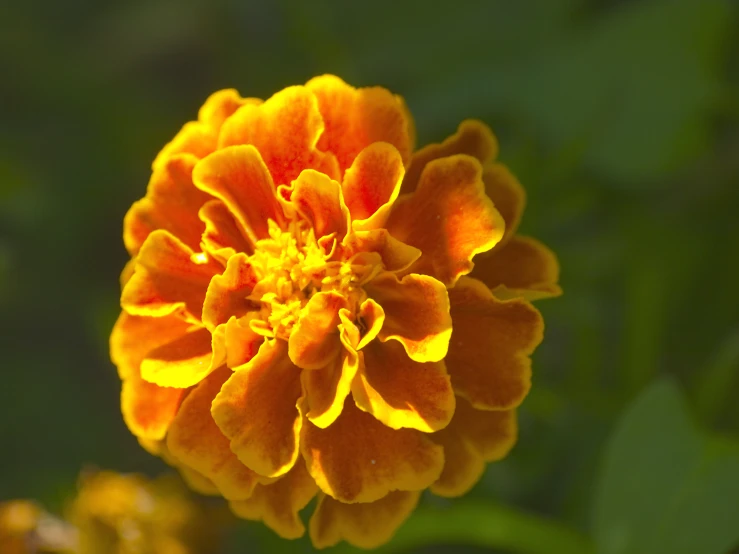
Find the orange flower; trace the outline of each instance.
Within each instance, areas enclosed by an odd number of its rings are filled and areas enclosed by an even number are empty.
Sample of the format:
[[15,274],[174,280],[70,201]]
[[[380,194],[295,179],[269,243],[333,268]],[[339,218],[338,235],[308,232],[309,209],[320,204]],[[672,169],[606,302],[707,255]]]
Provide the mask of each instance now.
[[239,517],[263,521],[283,537],[300,537],[306,530],[298,514],[316,494],[319,500],[309,526],[313,543],[321,548],[344,540],[364,548],[386,542],[414,508],[424,488],[444,496],[462,495],[480,478],[486,462],[503,458],[516,440],[515,410],[530,388],[530,354],[542,338],[543,320],[528,300],[559,294],[556,257],[536,240],[514,235],[525,203],[522,188],[505,167],[493,161],[498,149],[490,129],[477,121],[466,121],[447,141],[413,152],[413,123],[403,101],[382,88],[354,89],[332,75],[281,91],[266,101],[240,98],[233,89],[214,93],[200,110],[198,121],[187,124],[156,158],[146,197],[134,204],[124,220],[124,241],[133,259],[123,272],[122,313],[111,335],[111,355],[122,380],[122,412],[129,427],[145,446],[178,467],[196,490],[223,495]]

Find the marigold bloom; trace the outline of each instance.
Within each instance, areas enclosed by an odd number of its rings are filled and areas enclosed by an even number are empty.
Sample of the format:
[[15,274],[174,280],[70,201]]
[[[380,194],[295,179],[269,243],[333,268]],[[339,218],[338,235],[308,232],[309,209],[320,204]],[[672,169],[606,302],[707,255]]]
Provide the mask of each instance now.
[[364,548],[386,542],[414,508],[424,488],[443,496],[463,495],[479,479],[486,463],[504,457],[516,440],[516,410],[530,387],[530,355],[542,338],[543,322],[530,300],[559,294],[557,258],[537,240],[514,235],[525,203],[521,186],[504,166],[494,161],[498,146],[490,130],[478,121],[464,121],[452,137],[414,152],[413,122],[402,100],[381,87],[356,89],[331,75],[280,91],[264,102],[226,90],[211,95],[199,112],[156,157],[147,195],[132,206],[124,221],[124,241],[132,259],[122,275],[122,312],[111,335],[111,355],[122,380],[122,411],[127,424],[143,445],[179,468],[195,490],[225,496],[237,516],[263,521],[283,537],[299,537],[306,531],[298,513],[317,494],[318,504],[309,524],[312,543],[321,548],[344,540]]

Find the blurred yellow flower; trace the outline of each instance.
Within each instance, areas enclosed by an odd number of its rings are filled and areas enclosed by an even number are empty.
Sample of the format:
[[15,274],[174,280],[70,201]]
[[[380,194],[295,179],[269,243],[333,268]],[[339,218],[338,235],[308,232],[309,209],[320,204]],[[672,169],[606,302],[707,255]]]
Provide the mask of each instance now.
[[310,523],[310,537],[318,548],[343,540],[366,548],[385,543],[414,508],[424,488],[443,496],[463,495],[480,478],[486,462],[503,458],[517,439],[515,411],[530,387],[530,354],[542,338],[543,322],[529,300],[559,294],[557,258],[538,241],[515,235],[525,201],[519,184],[503,165],[494,162],[498,146],[490,130],[478,121],[465,121],[447,141],[414,152],[414,125],[402,99],[381,88],[355,89],[331,75],[282,90],[264,102],[226,90],[211,95],[199,112],[156,157],[146,196],[131,207],[124,221],[124,242],[132,258],[122,276],[121,315],[111,335],[111,356],[123,381],[121,402],[125,421],[144,446],[178,467],[195,490],[225,496],[237,516],[263,521],[283,537],[299,537],[306,531],[298,514],[316,494],[319,501]]

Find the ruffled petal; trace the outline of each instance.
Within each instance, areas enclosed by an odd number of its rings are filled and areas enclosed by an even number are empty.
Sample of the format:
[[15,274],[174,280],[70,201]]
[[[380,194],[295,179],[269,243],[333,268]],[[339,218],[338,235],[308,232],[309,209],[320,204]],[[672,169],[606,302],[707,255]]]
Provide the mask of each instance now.
[[360,255],[365,252],[376,253],[380,255],[383,266],[388,271],[401,272],[407,269],[422,256],[421,250],[406,244],[396,239],[385,229],[377,229],[369,231],[357,231],[348,236],[346,247],[348,255]]
[[468,400],[478,409],[503,410],[518,406],[529,391],[531,377],[531,364],[530,355],[543,338],[543,321],[538,311],[526,301],[519,299],[504,301],[497,300],[483,283],[470,278],[463,278],[449,292],[453,330],[446,362],[455,392]]
[[301,393],[299,370],[290,360],[287,354],[287,345],[281,340],[263,342],[257,355],[245,365],[235,370],[213,402],[211,411],[214,419],[225,436],[229,438],[231,449],[246,466],[263,476],[276,477],[287,473],[295,463],[298,455],[298,441],[302,420],[296,405]]
[[276,185],[290,184],[305,169],[314,169],[334,179],[339,177],[338,167],[335,157],[330,153],[322,152],[315,146],[324,129],[324,125],[315,96],[305,87],[293,86],[278,92],[260,106],[247,105],[239,109],[224,123],[219,140],[219,148],[234,145],[254,145],[262,155]]
[[493,203],[505,222],[505,233],[500,242],[496,245],[495,250],[500,249],[515,233],[518,228],[526,203],[526,196],[525,191],[518,180],[504,164],[494,163],[484,167],[482,176],[486,193]]
[[349,214],[342,197],[340,184],[326,176],[313,170],[304,170],[293,183],[291,201],[295,209],[310,223],[317,239],[335,233],[337,240],[341,240],[346,234],[349,223]]
[[308,469],[318,485],[325,493],[342,502],[370,502],[378,500],[394,490],[422,490],[438,479],[443,467],[443,450],[420,432],[412,429],[393,430],[381,423],[371,415],[359,410],[348,397],[339,417],[327,429],[321,429],[309,422],[304,425],[301,437],[301,451],[307,463]]
[[139,374],[141,363],[148,352],[158,347],[168,343],[186,334],[191,325],[176,316],[168,316],[157,318],[133,316],[122,311],[115,324],[110,337],[110,353],[112,362],[117,366],[120,378],[124,379],[133,374]]
[[261,345],[264,341],[264,337],[253,330],[250,324],[252,320],[256,319],[256,314],[251,313],[241,318],[231,317],[225,326],[226,365],[230,368],[235,369],[251,360],[258,352]]
[[326,495],[321,495],[318,504],[309,524],[309,533],[314,546],[319,549],[333,546],[343,540],[359,548],[370,549],[376,548],[390,541],[397,530],[417,506],[421,492],[411,491],[396,491],[375,502],[347,504],[337,501]]
[[536,239],[518,235],[513,237],[504,245],[487,256],[476,259],[475,268],[471,276],[485,283],[501,299],[520,297],[529,300],[534,300],[559,296],[563,292],[557,283],[559,278],[559,264],[555,254],[547,247]]
[[464,398],[459,398],[453,420],[447,428],[432,435],[432,440],[444,447],[445,459],[445,466],[438,481],[432,485],[431,491],[439,496],[454,497],[464,495],[477,483],[484,472],[486,462],[496,461],[504,458],[515,444],[517,437],[517,423],[515,410],[476,410]]
[[464,120],[459,126],[455,134],[447,138],[440,144],[430,144],[413,153],[410,164],[406,172],[401,191],[403,194],[413,192],[417,188],[422,172],[427,165],[434,160],[458,154],[464,154],[474,157],[483,165],[492,161],[498,155],[498,143],[494,135],[488,126],[477,120]]
[[413,147],[412,138],[412,120],[401,98],[394,95],[384,88],[376,87],[355,89],[337,77],[330,75],[324,75],[311,80],[305,85],[316,96],[325,127],[317,146],[324,151],[329,151],[335,154],[342,173],[348,169],[356,157],[363,149],[375,142],[385,142],[394,146],[399,152],[404,164],[408,162]]
[[128,376],[123,382],[121,396],[121,407],[123,418],[130,431],[138,437],[155,440],[160,440],[164,437],[171,422],[175,416],[185,391],[184,389],[162,387],[141,379],[140,374],[136,373]]
[[258,150],[252,145],[239,145],[220,149],[199,162],[193,171],[193,181],[197,187],[222,201],[228,208],[237,222],[243,235],[254,245],[258,240],[269,236],[269,219],[281,224],[284,219],[281,209],[275,195],[275,188],[269,172]]
[[459,276],[469,273],[473,267],[472,258],[477,254],[491,249],[502,238],[505,224],[501,216],[485,193],[480,164],[476,159],[465,155],[457,155],[429,162],[421,176],[417,190],[412,194],[399,198],[392,211],[386,227],[396,239],[420,249],[423,254],[412,270],[433,276],[449,287],[453,286]]
[[280,536],[286,539],[295,539],[304,535],[305,527],[298,514],[318,492],[318,488],[305,467],[305,463],[301,459],[286,475],[274,483],[266,485],[258,485],[250,498],[236,502],[230,502],[230,507],[234,514],[245,519],[263,522]]
[[212,331],[219,325],[226,323],[233,316],[239,318],[260,306],[255,306],[247,299],[257,282],[257,278],[253,271],[250,263],[246,254],[240,253],[228,259],[226,269],[222,275],[217,275],[212,278],[208,286],[204,301],[202,320],[204,325]]
[[360,337],[356,345],[352,345],[357,351],[363,348],[377,337],[384,325],[385,319],[385,315],[384,311],[380,305],[372,299],[369,298],[360,305],[358,316],[358,322],[361,328]]
[[359,153],[346,173],[342,183],[343,196],[350,214],[353,230],[370,230],[382,227],[387,219],[391,208],[398,196],[404,173],[403,159],[397,149],[391,144],[379,142],[368,146]]
[[362,351],[364,362],[352,387],[353,398],[359,408],[371,414],[384,424],[393,429],[410,428],[425,432],[432,432],[444,428],[451,420],[455,407],[455,398],[446,369],[442,361],[424,363],[415,362],[408,357],[401,345],[394,341],[384,343],[374,340]]
[[141,377],[147,381],[161,386],[181,388],[187,388],[198,383],[216,368],[225,362],[225,351],[222,344],[218,344],[217,339],[224,340],[211,333],[206,329],[201,327],[192,330],[172,341],[148,352],[141,363]]
[[184,310],[196,320],[200,320],[206,290],[212,276],[219,272],[220,266],[204,254],[195,255],[191,249],[165,230],[156,230],[150,234],[140,250],[134,272],[122,291],[121,304],[126,311],[133,315],[160,317]]
[[223,122],[229,117],[240,107],[246,104],[257,105],[261,103],[261,99],[253,98],[241,98],[234,89],[225,89],[214,93],[208,97],[199,111],[198,120],[185,124],[175,138],[163,148],[154,160],[152,167],[156,169],[166,162],[169,157],[182,153],[188,153],[200,159],[205,157],[216,149],[220,130]]
[[124,219],[124,243],[130,255],[135,256],[150,233],[157,229],[163,229],[171,233],[192,249],[198,249],[204,226],[198,217],[198,210],[211,197],[196,188],[192,182],[192,170],[198,158],[190,155],[182,154],[169,159],[154,171],[148,185],[146,196],[132,205]]
[[425,275],[409,274],[401,280],[391,273],[383,273],[365,286],[366,293],[382,307],[385,315],[384,322],[378,336],[381,341],[396,340],[402,344],[410,358],[418,362],[439,361],[445,357],[452,331],[452,322],[449,312],[449,302],[446,287],[434,278]]
[[199,212],[199,217],[206,227],[201,236],[201,243],[202,249],[212,255],[225,266],[228,259],[238,253],[243,252],[251,254],[253,249],[248,240],[242,233],[227,206],[216,198],[205,203]]
[[359,330],[348,318],[346,314],[347,310],[341,310],[339,314],[341,321],[339,325],[339,334],[343,349],[342,353],[336,356],[323,367],[301,373],[301,380],[304,392],[304,400],[303,404],[306,417],[315,425],[321,428],[325,428],[332,424],[340,414],[349,393],[360,363],[356,350],[359,339]]
[[241,463],[229,447],[229,440],[223,435],[210,414],[211,403],[232,373],[228,368],[220,368],[212,373],[193,389],[184,401],[170,426],[167,441],[168,450],[179,462],[203,475],[214,483],[223,496],[230,500],[240,500],[248,498],[252,493],[257,482],[257,475]]
[[339,311],[347,308],[348,304],[346,298],[337,292],[330,291],[315,293],[303,308],[289,338],[289,357],[295,365],[304,369],[315,369],[324,367],[338,356],[341,345],[338,328],[340,321]]

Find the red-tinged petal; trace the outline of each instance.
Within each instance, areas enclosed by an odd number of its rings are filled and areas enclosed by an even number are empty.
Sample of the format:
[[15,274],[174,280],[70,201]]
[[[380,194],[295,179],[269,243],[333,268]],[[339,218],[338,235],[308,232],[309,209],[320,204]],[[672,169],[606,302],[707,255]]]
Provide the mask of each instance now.
[[460,276],[470,272],[473,267],[472,259],[476,254],[490,250],[503,237],[504,221],[484,192],[480,163],[475,159],[463,154],[431,161],[425,168],[416,191],[412,194],[399,198],[392,211],[386,227],[395,238],[421,250],[423,255],[413,267],[415,272],[431,275],[451,288]]
[[219,265],[205,255],[195,256],[192,250],[165,230],[158,230],[151,233],[143,245],[137,258],[134,274],[126,284],[122,292],[121,305],[128,312],[134,315],[160,317],[185,309],[196,320],[200,319],[206,290],[211,277],[221,270]]
[[518,434],[517,415],[515,410],[480,410],[473,408],[469,402],[463,399],[459,399],[453,421],[450,427],[460,434],[483,458],[487,462],[497,461],[505,457],[515,445]]
[[363,348],[377,337],[384,325],[385,319],[385,315],[384,311],[380,305],[372,299],[370,297],[360,305],[360,309],[358,314],[358,318],[361,328],[360,339],[355,347],[357,351]]
[[455,429],[448,428],[433,434],[432,440],[444,448],[445,465],[440,477],[429,489],[435,494],[444,497],[457,497],[466,494],[480,479],[484,473],[485,467],[485,462],[482,456],[469,441],[465,440]]
[[234,255],[242,252],[250,254],[254,251],[248,240],[242,233],[227,206],[219,200],[215,199],[205,203],[199,212],[199,217],[206,227],[200,239],[203,250],[209,253],[225,265],[228,259]]
[[343,196],[351,216],[353,230],[368,230],[380,228],[384,225],[392,205],[397,198],[404,173],[403,159],[398,151],[393,145],[381,141],[370,145],[360,152],[346,172],[342,184]]
[[313,295],[301,311],[299,318],[289,337],[289,356],[292,362],[297,366],[304,369],[317,369],[325,366],[338,355],[341,346],[338,327],[340,323],[339,311],[348,307],[348,303],[344,296],[336,292],[319,292]]
[[220,134],[219,144],[221,148],[232,145],[254,145],[261,153],[276,185],[290,184],[305,169],[314,169],[333,178],[339,178],[338,167],[335,157],[330,153],[322,152],[316,148],[316,144],[324,129],[323,121],[315,96],[305,87],[294,86],[283,89],[259,106],[245,106],[236,111],[224,124]]
[[181,389],[163,387],[144,381],[137,373],[129,376],[123,381],[121,396],[121,407],[123,418],[130,431],[138,437],[155,440],[160,440],[164,437],[177,411],[185,391]]
[[257,475],[241,463],[230,448],[229,441],[222,433],[213,419],[210,412],[212,402],[232,373],[228,368],[222,367],[209,375],[187,395],[170,426],[167,438],[167,449],[182,464],[197,471],[212,481],[224,497],[230,500],[243,500],[251,495],[257,482]]
[[440,144],[430,144],[413,153],[410,164],[406,172],[401,191],[403,194],[412,192],[417,188],[420,178],[425,167],[434,160],[458,154],[464,154],[474,157],[483,165],[492,161],[498,155],[498,144],[494,135],[488,126],[477,120],[464,120],[459,126],[455,134],[447,138]]
[[319,549],[333,546],[343,540],[356,547],[367,549],[377,548],[390,540],[401,525],[415,509],[421,496],[419,491],[394,491],[376,502],[347,504],[337,501],[326,495],[321,495],[318,504],[309,524],[309,531],[313,546]]
[[437,361],[442,360],[446,355],[452,328],[447,291],[443,284],[431,277],[425,275],[409,274],[401,280],[391,273],[384,273],[366,285],[365,289],[369,296],[381,306],[385,315],[384,324],[378,335],[381,341],[396,340],[402,344],[410,358],[418,362]]
[[456,393],[470,401],[476,408],[492,410],[504,410],[513,408],[520,404],[530,388],[531,372],[530,356],[543,337],[543,321],[538,311],[526,301],[519,299],[504,301],[496,299],[483,283],[470,278],[463,278],[449,291],[453,329],[446,364]]
[[257,355],[245,365],[235,370],[213,402],[211,411],[219,428],[231,441],[231,449],[246,466],[263,476],[276,477],[287,473],[294,465],[298,455],[298,441],[302,420],[296,405],[301,393],[300,378],[300,369],[293,364],[287,354],[287,345],[281,340],[263,342]]
[[157,318],[133,316],[123,311],[117,320],[110,337],[110,353],[112,362],[117,366],[120,378],[124,379],[134,374],[138,375],[141,364],[147,353],[186,334],[191,325],[176,316],[169,316]]
[[513,237],[499,249],[495,249],[489,256],[480,257],[475,260],[475,269],[471,276],[485,283],[501,299],[520,297],[529,300],[534,300],[559,296],[563,292],[557,283],[559,278],[559,264],[555,254],[547,247],[536,239],[518,235]]
[[363,350],[364,363],[352,385],[353,398],[359,408],[371,414],[384,424],[393,429],[410,428],[425,432],[434,432],[447,426],[451,419],[455,409],[455,398],[446,369],[442,361],[423,363],[413,361],[406,354],[402,346],[394,341],[383,343],[375,340]]
[[198,159],[191,155],[181,154],[170,159],[154,171],[148,185],[146,196],[132,205],[124,219],[124,243],[130,255],[135,256],[150,233],[157,229],[167,230],[192,249],[197,249],[200,243],[200,237],[204,229],[202,222],[198,219],[198,210],[211,197],[196,188],[192,182],[192,170]]
[[257,278],[253,271],[247,255],[242,252],[229,258],[224,274],[214,276],[211,280],[204,299],[202,321],[205,326],[212,331],[217,326],[225,323],[233,316],[240,318],[250,311],[255,309],[254,305],[247,300],[257,282]]
[[166,164],[170,158],[180,154],[188,154],[200,160],[215,150],[217,146],[217,136],[210,127],[209,125],[199,121],[192,121],[185,124],[175,136],[158,154],[152,164],[152,169],[156,171]]
[[141,377],[147,381],[162,386],[181,388],[187,388],[198,383],[221,364],[225,363],[225,350],[223,346],[223,337],[219,337],[221,342],[217,342],[218,335],[214,334],[204,328],[197,328],[168,343],[148,352],[141,364]]
[[518,180],[504,164],[494,163],[483,167],[483,179],[486,193],[493,203],[505,222],[505,235],[497,245],[494,249],[499,250],[515,233],[518,228],[526,203],[526,193]]
[[336,76],[324,75],[310,80],[305,86],[316,95],[325,126],[325,131],[321,134],[318,146],[321,150],[333,152],[338,160],[342,173],[349,168],[356,157],[363,149],[375,142],[386,142],[393,145],[399,152],[404,163],[408,162],[413,147],[411,130],[412,120],[401,99],[383,88],[377,87],[354,89]]
[[349,255],[355,255],[365,252],[374,252],[380,255],[384,268],[388,271],[401,272],[407,269],[422,256],[421,250],[406,244],[396,239],[385,229],[377,229],[369,231],[355,231],[348,237],[347,246]]
[[342,502],[373,502],[396,490],[422,490],[438,479],[443,466],[443,451],[422,433],[412,429],[393,430],[376,420],[373,416],[362,411],[348,398],[339,417],[327,429],[321,429],[309,422],[304,425],[301,437],[301,451],[307,463],[308,469],[318,485],[325,493]]
[[283,216],[275,195],[275,188],[269,172],[258,150],[252,145],[239,145],[220,149],[199,162],[193,171],[193,181],[197,187],[222,201],[234,216],[244,236],[248,238],[253,246],[258,240],[269,236],[268,220],[271,219],[279,223],[283,222]]
[[338,240],[342,240],[348,230],[349,218],[347,209],[342,198],[341,185],[337,182],[324,175],[313,170],[304,170],[293,183],[291,201],[295,208],[311,225],[314,230],[316,238],[320,238],[335,233]]
[[219,131],[223,123],[238,109],[242,106],[247,104],[252,105],[258,105],[262,103],[262,100],[257,98],[242,98],[235,89],[223,89],[212,94],[208,97],[198,113],[198,119],[215,131]]
[[431,491],[440,496],[449,497],[461,496],[466,493],[478,482],[484,471],[485,463],[499,460],[506,456],[514,445],[517,438],[517,423],[515,410],[478,410],[473,408],[468,401],[458,397],[457,407],[452,421],[448,427],[432,435],[433,440],[444,447],[445,457],[445,467],[438,481],[432,485]]
[[252,496],[246,500],[230,503],[230,507],[234,514],[245,519],[263,522],[280,536],[286,539],[295,539],[301,537],[305,531],[305,527],[298,514],[318,492],[318,488],[306,469],[303,461],[299,460],[287,474],[274,483],[266,485],[257,485]]
[[264,337],[253,330],[250,323],[255,316],[252,314],[248,314],[241,318],[231,317],[225,327],[226,359],[226,365],[230,368],[234,369],[248,362],[257,354],[260,347],[264,340]]

